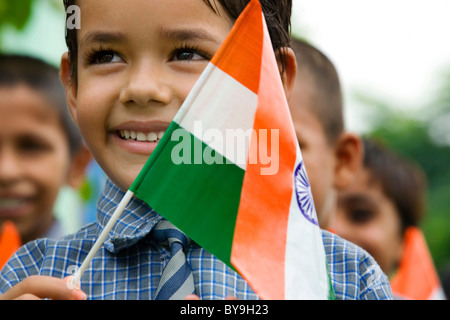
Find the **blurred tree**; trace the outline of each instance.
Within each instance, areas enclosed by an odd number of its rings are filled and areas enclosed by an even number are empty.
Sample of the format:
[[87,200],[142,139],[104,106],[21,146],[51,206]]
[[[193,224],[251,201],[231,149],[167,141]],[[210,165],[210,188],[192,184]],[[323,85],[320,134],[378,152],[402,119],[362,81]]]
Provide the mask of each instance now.
[[31,9],[33,0],[22,0],[18,1],[4,0],[0,0],[0,29],[7,25],[11,26],[17,29],[23,29],[31,15]]
[[[7,0],[0,0],[0,34],[6,28],[13,28],[17,30],[23,30],[26,26],[31,17],[34,3],[43,0],[21,0],[17,1]],[[45,0],[50,2],[53,7],[58,10],[63,10],[62,0]],[[0,37],[0,50],[1,48],[1,35]]]
[[442,77],[442,84],[437,93],[429,103],[419,109],[418,114],[405,112],[391,106],[382,100],[366,95],[356,95],[361,102],[374,110],[373,129],[366,135],[380,140],[401,154],[411,159],[421,166],[428,178],[427,207],[426,216],[421,226],[427,239],[431,253],[438,269],[441,269],[450,262],[450,160],[450,70]]

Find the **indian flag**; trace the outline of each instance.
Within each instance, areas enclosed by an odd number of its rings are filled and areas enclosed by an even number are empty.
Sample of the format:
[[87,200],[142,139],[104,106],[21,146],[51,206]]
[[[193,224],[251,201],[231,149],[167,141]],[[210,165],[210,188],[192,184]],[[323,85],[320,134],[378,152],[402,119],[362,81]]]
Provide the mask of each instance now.
[[333,298],[322,239],[307,177],[296,138],[276,60],[259,1],[252,0],[238,19],[226,40],[206,68],[131,188],[130,191],[183,231],[193,240],[242,275],[262,299],[322,299]]
[[436,270],[423,233],[418,227],[410,227],[405,231],[404,242],[404,251],[397,272],[390,281],[391,286],[394,296],[404,299],[413,300],[446,300],[445,295]]
[[2,225],[0,225],[0,271],[2,268],[16,251],[20,248],[21,244],[21,238],[19,232],[13,222],[8,220],[4,221]]

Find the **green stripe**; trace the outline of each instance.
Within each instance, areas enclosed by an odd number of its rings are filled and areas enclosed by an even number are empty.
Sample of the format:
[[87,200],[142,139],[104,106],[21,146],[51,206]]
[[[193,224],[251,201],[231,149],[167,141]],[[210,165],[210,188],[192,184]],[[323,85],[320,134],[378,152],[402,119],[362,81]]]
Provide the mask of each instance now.
[[326,269],[327,273],[328,283],[329,288],[328,295],[327,299],[330,300],[336,300],[336,297],[334,289],[332,283],[331,277],[328,266],[328,263],[326,263]]
[[[244,170],[233,164],[226,164],[226,160],[220,155],[216,155],[216,159],[222,159],[222,164],[193,164],[200,159],[194,157],[194,151],[202,149],[202,154],[214,151],[204,143],[173,122],[130,189],[140,199],[144,201],[157,212],[175,225],[201,246],[231,267],[230,255],[244,174]],[[178,154],[179,150],[190,151],[190,163],[175,164],[172,160],[172,153]],[[172,141],[171,137],[177,129],[183,130],[184,134],[177,141]],[[188,163],[187,153],[180,152]]]

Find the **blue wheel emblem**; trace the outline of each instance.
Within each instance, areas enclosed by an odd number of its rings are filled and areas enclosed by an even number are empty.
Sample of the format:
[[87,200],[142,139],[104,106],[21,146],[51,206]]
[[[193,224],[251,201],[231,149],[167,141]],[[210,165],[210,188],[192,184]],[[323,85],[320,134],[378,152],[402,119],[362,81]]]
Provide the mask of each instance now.
[[318,226],[317,216],[312,195],[310,184],[308,179],[306,173],[303,161],[301,161],[295,171],[295,175],[294,180],[297,202],[301,212],[307,220],[314,224]]

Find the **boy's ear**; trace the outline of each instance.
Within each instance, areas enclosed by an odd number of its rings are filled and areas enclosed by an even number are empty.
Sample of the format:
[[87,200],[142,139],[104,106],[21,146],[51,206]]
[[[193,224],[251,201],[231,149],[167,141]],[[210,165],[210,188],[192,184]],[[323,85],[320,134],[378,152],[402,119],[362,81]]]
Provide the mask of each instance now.
[[341,189],[345,188],[351,184],[355,178],[358,172],[362,167],[363,163],[363,147],[361,139],[355,134],[345,132],[340,135],[335,146],[335,154],[336,160],[334,185],[336,189]]
[[88,148],[83,144],[80,149],[73,155],[69,171],[67,180],[66,184],[75,189],[79,189],[81,187],[86,175],[87,166],[88,166],[92,159],[92,155]]
[[72,79],[71,75],[70,62],[68,52],[67,52],[62,55],[60,69],[60,78],[62,82],[65,89],[66,96],[66,100],[68,105],[69,111],[76,124],[77,122],[76,111],[77,89],[76,85]]
[[[283,48],[277,52],[277,60],[280,73],[286,95],[287,99],[289,100],[293,87],[295,80],[297,69],[297,64],[295,54],[293,50],[287,46]],[[282,61],[284,61],[284,71],[283,68]]]

